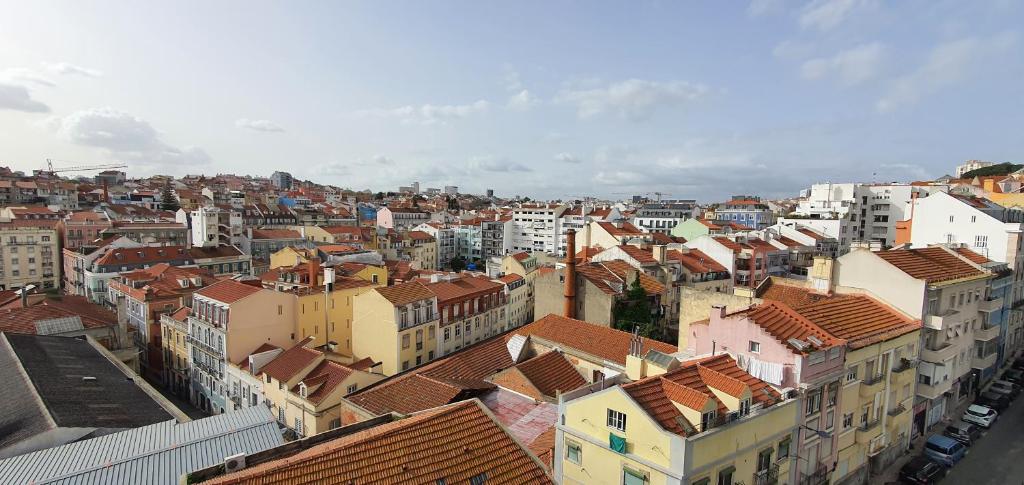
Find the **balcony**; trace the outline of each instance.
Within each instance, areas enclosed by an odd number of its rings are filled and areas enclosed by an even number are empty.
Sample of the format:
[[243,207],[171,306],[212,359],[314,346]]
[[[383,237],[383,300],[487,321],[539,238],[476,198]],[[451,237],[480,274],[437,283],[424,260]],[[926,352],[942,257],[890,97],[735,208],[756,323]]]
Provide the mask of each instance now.
[[972,368],[977,369],[986,369],[993,366],[995,364],[997,356],[997,352],[993,351],[992,353],[988,355],[983,357],[979,357],[975,354],[972,360]]
[[921,351],[921,360],[933,363],[941,363],[952,358],[958,354],[958,347],[947,342],[941,346],[935,347],[925,346]]
[[891,417],[895,417],[906,412],[908,408],[902,403],[898,403],[894,408],[887,410],[887,415]]
[[911,369],[916,369],[917,365],[917,361],[909,359],[901,359],[899,363],[894,366],[891,371],[892,374],[897,374],[905,372]]
[[930,400],[938,397],[951,390],[952,384],[952,379],[947,379],[941,382],[933,382],[931,385],[918,382],[916,386],[916,391],[917,395]]
[[778,463],[774,463],[764,470],[757,471],[753,474],[752,485],[776,485],[778,482],[779,467]]
[[801,473],[799,483],[801,485],[823,485],[829,482],[830,472],[824,464],[819,464],[816,470],[810,474]]
[[865,377],[861,382],[859,393],[861,397],[866,397],[873,396],[883,388],[884,374],[881,373]]
[[993,312],[1001,310],[1003,306],[1003,299],[995,297],[991,297],[980,301],[978,305],[979,311],[986,312]]
[[862,424],[856,428],[856,441],[858,444],[867,445],[881,432],[879,425],[880,421],[877,417],[875,419]]
[[960,314],[957,310],[947,310],[946,312],[936,315],[928,315],[923,322],[924,327],[936,330],[943,330],[959,322]]
[[980,329],[974,331],[974,336],[975,340],[982,341],[988,341],[993,340],[999,337],[1000,331],[1000,326],[987,326]]

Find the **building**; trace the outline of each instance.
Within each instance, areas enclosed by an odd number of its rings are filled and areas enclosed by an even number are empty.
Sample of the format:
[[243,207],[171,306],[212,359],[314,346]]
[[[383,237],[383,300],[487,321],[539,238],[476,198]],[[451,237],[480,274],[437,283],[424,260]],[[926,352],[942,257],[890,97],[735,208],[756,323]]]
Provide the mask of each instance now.
[[231,276],[239,274],[247,275],[251,274],[251,256],[245,254],[237,247],[233,245],[227,245],[216,247],[192,247],[187,251],[196,266],[212,273],[217,276]]
[[[163,263],[172,266],[194,266],[195,262],[189,251],[180,246],[138,246],[122,238],[95,250],[92,254],[70,253],[65,250],[65,260],[73,263],[71,267],[76,272],[81,268],[81,285],[84,293],[77,293],[78,280],[68,285],[66,291],[86,297],[95,304],[114,306],[110,299],[108,283],[123,273],[139,270]],[[98,257],[92,258],[91,255],[98,253]],[[126,244],[113,244],[122,241]]]
[[442,335],[437,340],[436,354],[428,353],[428,360],[432,360],[432,355],[444,356],[505,331],[508,323],[508,296],[502,283],[480,276],[463,275],[455,278],[435,278],[425,287],[435,295],[439,314],[438,331]]
[[241,239],[240,248],[244,254],[250,255],[253,261],[262,261],[269,265],[271,255],[286,247],[312,248],[316,247],[297,231],[288,229],[253,229],[249,228]]
[[988,162],[977,160],[969,160],[964,163],[957,166],[955,170],[956,178],[962,178],[965,173],[982,168],[994,165],[992,162]]
[[445,186],[444,189],[444,193],[447,195],[456,196],[460,193],[459,192],[458,186]]
[[331,360],[331,356],[314,348],[312,338],[306,338],[294,346],[278,354],[260,367],[256,374],[265,385],[262,392],[266,402],[281,424],[292,430],[297,437],[311,436],[340,427],[342,422],[341,410],[338,405],[342,397],[384,379],[383,375],[369,372],[361,365],[357,368]]
[[759,230],[775,224],[777,215],[758,197],[743,195],[735,196],[715,209],[715,220],[733,223]]
[[[630,286],[638,279],[649,300],[649,304],[652,309],[661,309],[663,298],[667,298],[665,286],[656,279],[620,260],[611,260],[576,265],[574,272],[575,276],[575,317],[595,325],[616,328],[615,313],[618,303],[627,297]],[[567,268],[560,269],[541,269],[535,281],[535,315],[564,314],[565,304],[564,289],[566,288]],[[664,325],[665,319],[663,314],[657,314],[657,321]]]
[[106,215],[102,212],[79,211],[68,214],[62,221],[63,229],[63,248],[74,250],[86,245],[92,244],[99,238],[101,232],[111,227],[112,223]]
[[377,226],[388,229],[411,229],[431,219],[430,213],[420,209],[414,208],[382,207],[377,212]]
[[188,316],[190,312],[189,308],[184,306],[171,313],[160,314],[160,343],[163,363],[161,381],[164,387],[180,398],[188,400],[190,396],[191,383],[190,374],[190,345],[188,340],[189,332]]
[[287,172],[275,171],[270,178],[272,185],[279,190],[290,190],[292,187],[294,182],[291,174]]
[[379,287],[353,298],[353,314],[352,329],[353,353],[356,358],[368,357],[382,364],[382,373],[390,376],[433,360],[438,356],[437,334],[440,321],[436,295],[425,285],[416,280],[393,286]]
[[94,176],[94,180],[97,185],[113,187],[124,184],[126,180],[126,173],[122,171],[112,170],[107,170],[101,172]]
[[539,461],[503,427],[492,413],[478,401],[472,400],[418,412],[402,419],[392,415],[385,415],[368,422],[333,430],[326,435],[312,436],[298,442],[298,447],[291,444],[246,458],[247,467],[241,471],[225,473],[222,467],[212,467],[189,474],[187,480],[191,483],[224,484],[247,483],[275,483],[314,484],[323,483],[325,467],[331,470],[330,480],[341,483],[457,483],[518,485],[527,484],[554,484]]
[[142,244],[159,244],[175,246],[186,246],[189,242],[189,229],[187,224],[174,222],[136,222],[115,220],[110,228],[102,230],[99,235],[99,239],[108,239],[114,237],[124,237]]
[[161,340],[164,335],[161,329],[162,315],[169,314],[184,306],[191,306],[193,292],[214,282],[212,275],[197,268],[174,267],[166,263],[160,263],[153,266],[117,275],[107,283],[108,295],[105,299],[117,309],[118,318],[126,321],[129,336],[140,351],[140,374],[158,381],[165,376],[163,367],[166,363]]
[[699,210],[695,200],[683,200],[679,201],[669,202],[646,203],[637,208],[631,222],[645,232],[665,234],[670,234],[677,224],[688,219],[692,219],[696,217]]
[[253,454],[285,444],[275,421],[266,408],[258,407],[245,412],[181,422],[167,420],[136,428],[70,443],[0,461],[0,476],[8,477],[14,483],[137,483],[143,476],[145,483],[155,485],[177,485],[183,475],[202,467],[215,466],[223,467],[225,458],[240,454]]
[[16,219],[12,220],[0,220],[0,285],[0,290],[24,288],[30,285],[43,289],[59,288],[62,279],[59,255],[60,236],[58,232],[60,221],[44,219]]
[[525,279],[521,276],[517,274],[509,274],[497,278],[505,287],[506,298],[507,302],[507,320],[508,328],[514,328],[522,326],[534,321],[534,310],[533,299],[528,293],[529,289]]
[[841,286],[867,289],[878,298],[913,318],[923,322],[920,362],[918,366],[914,420],[922,432],[950,414],[980,386],[982,373],[991,373],[997,357],[1000,329],[988,325],[988,314],[1002,308],[1002,302],[988,299],[988,288],[995,275],[944,247],[874,252],[859,248],[836,260],[836,281]]
[[439,269],[438,262],[437,242],[434,237],[427,233],[420,231],[410,231],[404,236],[405,245],[402,256],[406,256],[413,264],[416,269],[432,271]]
[[[187,416],[161,395],[96,341],[88,337],[68,337],[45,335],[22,335],[3,332],[0,337],[0,372],[7,387],[0,422],[5,432],[0,436],[0,459],[26,454],[103,434],[108,434],[170,420],[188,420]],[[0,462],[0,470],[7,465],[7,459]]]
[[291,347],[294,341],[295,315],[293,298],[289,295],[228,279],[203,288],[193,294],[193,304],[188,319],[189,334],[190,400],[198,407],[214,415],[234,409],[230,402],[230,390],[226,372],[227,362],[239,362],[265,342],[283,348]]
[[191,226],[191,241],[193,247],[204,248],[213,248],[225,246],[241,246],[243,235],[243,219],[241,210],[228,207],[205,206],[191,212],[190,221],[178,220],[183,223],[189,222]]
[[635,381],[624,384],[586,387],[563,395],[559,405],[560,422],[556,429],[553,476],[558,483],[573,484],[713,483],[728,484],[740,482],[758,484],[804,482],[796,473],[802,464],[795,459],[800,450],[792,449],[800,426],[796,420],[798,401],[773,389],[769,384],[740,369],[732,357],[721,354],[680,363],[657,352],[642,353],[638,348],[630,352],[627,362],[628,376]]
[[480,229],[480,258],[485,261],[495,258],[499,258],[506,253],[506,238],[510,237],[513,225],[509,217],[503,217],[495,220],[481,220],[479,225]]
[[505,241],[505,245],[513,252],[539,252],[560,255],[564,255],[564,250],[558,247],[560,230],[559,226],[562,215],[567,209],[566,205],[554,204],[522,204],[512,210],[512,221],[511,238]]
[[588,224],[583,232],[583,247],[609,248],[632,243],[648,243],[653,240],[651,233],[645,233],[629,222],[619,221],[610,222],[600,221],[593,221]]

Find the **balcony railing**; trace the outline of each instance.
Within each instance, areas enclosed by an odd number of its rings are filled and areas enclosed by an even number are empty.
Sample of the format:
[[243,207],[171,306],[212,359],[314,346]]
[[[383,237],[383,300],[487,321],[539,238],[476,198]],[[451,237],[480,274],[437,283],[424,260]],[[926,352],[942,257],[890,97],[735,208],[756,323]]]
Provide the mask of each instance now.
[[959,321],[960,313],[955,310],[949,310],[944,313],[937,315],[928,315],[924,321],[924,327],[936,330],[943,330],[953,325]]
[[772,463],[767,469],[756,471],[753,475],[753,479],[752,481],[753,485],[775,485],[778,483],[779,467],[778,463]]
[[921,360],[933,363],[941,363],[949,359],[958,354],[958,347],[948,343],[942,345],[937,347],[926,346],[921,350]]
[[901,373],[911,369],[915,369],[917,366],[917,361],[909,359],[901,359],[897,365],[892,368],[892,373]]
[[822,485],[828,482],[829,478],[829,470],[824,464],[820,464],[815,471],[810,474],[801,473],[801,477],[799,483],[802,485]]
[[901,403],[896,406],[896,407],[891,409],[887,411],[887,413],[890,417],[894,417],[899,415],[906,411],[908,409]]
[[1000,327],[996,326],[986,326],[975,331],[974,336],[975,340],[984,341],[989,341],[998,338],[1000,331]]
[[934,399],[951,390],[952,386],[952,379],[947,379],[940,382],[934,382],[931,384],[926,384],[918,382],[916,386],[916,394],[926,399]]
[[1003,298],[998,298],[990,297],[986,299],[979,302],[979,311],[986,312],[992,312],[999,311],[1003,306]]
[[880,382],[881,382],[884,377],[884,373],[879,373],[867,376],[863,379],[862,384],[867,386],[871,386]]

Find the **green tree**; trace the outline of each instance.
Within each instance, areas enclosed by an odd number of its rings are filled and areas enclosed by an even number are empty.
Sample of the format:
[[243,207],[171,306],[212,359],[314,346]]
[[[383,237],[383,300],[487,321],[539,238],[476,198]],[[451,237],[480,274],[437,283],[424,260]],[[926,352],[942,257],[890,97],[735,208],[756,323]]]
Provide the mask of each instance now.
[[461,256],[457,256],[451,259],[449,263],[452,270],[456,272],[460,272],[466,268],[466,262]]
[[384,192],[378,192],[374,195],[374,199],[377,200],[382,200],[386,197],[385,196]]
[[175,212],[180,209],[180,204],[173,192],[169,182],[164,185],[161,196],[160,209],[168,211]]
[[624,331],[633,332],[634,328],[639,327],[639,334],[646,338],[660,339],[661,335],[655,323],[650,303],[646,291],[640,283],[640,277],[638,273],[636,277],[632,282],[621,300],[617,302],[613,312],[614,324],[615,328]]

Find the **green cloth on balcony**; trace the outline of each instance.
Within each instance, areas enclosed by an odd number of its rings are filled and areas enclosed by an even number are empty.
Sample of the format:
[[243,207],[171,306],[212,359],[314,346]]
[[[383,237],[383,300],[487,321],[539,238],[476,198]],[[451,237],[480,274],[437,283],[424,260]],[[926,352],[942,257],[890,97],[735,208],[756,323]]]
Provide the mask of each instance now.
[[610,445],[611,450],[624,454],[626,453],[626,442],[625,438],[616,435],[610,432],[609,437]]

